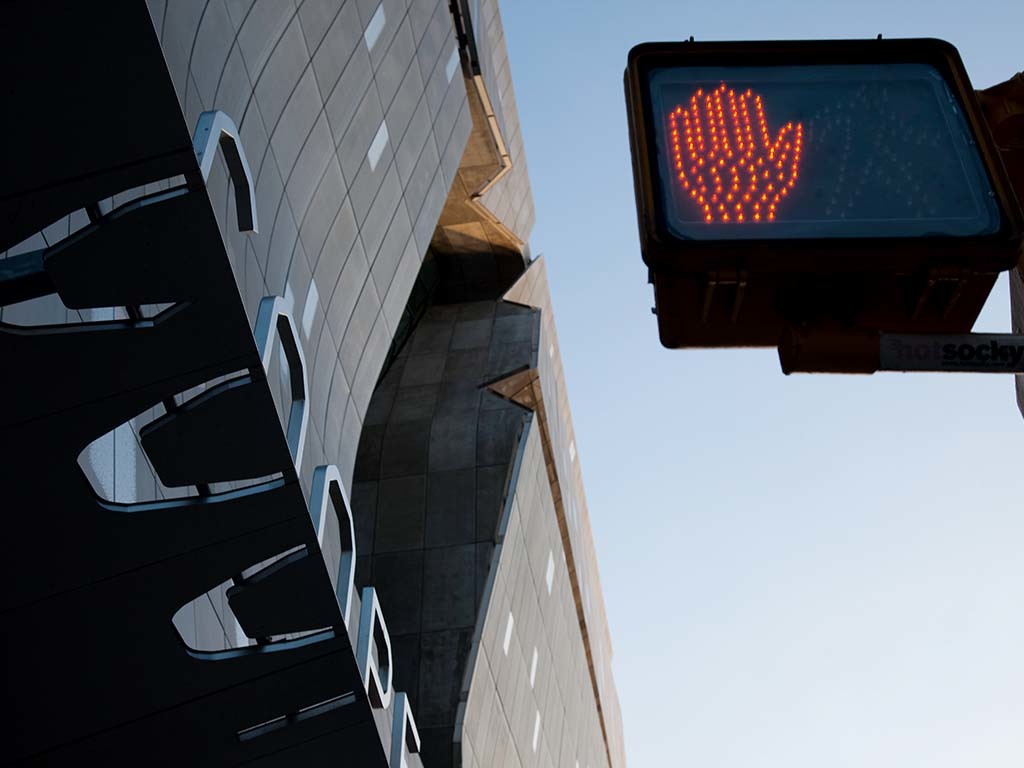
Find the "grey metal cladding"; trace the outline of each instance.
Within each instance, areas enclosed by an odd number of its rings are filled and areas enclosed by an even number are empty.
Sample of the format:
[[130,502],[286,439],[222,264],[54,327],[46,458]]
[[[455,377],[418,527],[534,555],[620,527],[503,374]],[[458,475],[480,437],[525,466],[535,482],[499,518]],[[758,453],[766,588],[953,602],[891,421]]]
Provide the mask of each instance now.
[[[329,27],[333,27],[340,13],[338,0],[304,0],[299,7],[298,11],[309,50],[317,50],[329,31]],[[354,4],[348,4],[354,8]]]
[[[359,46],[362,36],[362,25],[359,20],[355,2],[342,3],[339,10],[337,0],[327,0],[326,4],[305,2],[300,9],[300,20],[307,37],[307,44],[313,52],[313,65],[321,92],[326,96],[334,91],[342,74],[354,53],[366,49]],[[323,37],[317,41],[319,24],[310,30],[309,8],[325,4],[330,6],[330,12],[335,14]]]
[[389,225],[387,232],[371,267],[371,274],[380,294],[386,296],[391,287],[396,272],[399,267],[402,255],[400,250],[410,239],[412,232],[412,224],[407,213],[404,201],[399,201],[397,209]]
[[[404,132],[399,140],[395,155],[396,167],[405,188],[409,185],[413,170],[426,146],[428,140],[432,139],[431,132],[431,126],[425,98],[420,94],[419,100],[410,111]],[[418,203],[414,199],[408,198],[409,207],[418,211]],[[397,125],[401,123],[400,119],[391,116],[391,122]]]
[[327,92],[326,109],[336,140],[340,142],[346,133],[356,112],[372,82],[371,65],[368,52],[361,41],[345,64],[335,86],[328,88],[321,84],[322,92]]
[[[345,223],[341,213],[345,210],[351,212],[350,203],[346,196],[346,186],[336,159],[333,155],[326,161],[324,171],[300,225],[300,237],[311,266],[315,269],[319,266],[322,259],[337,264],[338,270],[342,266],[352,243],[340,242],[331,237]],[[330,283],[331,290],[335,283]]]
[[[466,136],[445,124],[443,137],[436,137],[428,92],[435,92],[457,118],[468,101],[460,77],[446,78],[444,65],[457,42],[447,5],[439,0],[348,0],[342,3],[278,0],[185,0],[165,5],[153,2],[150,8],[183,111],[189,113],[231,105],[256,176],[256,206],[263,234],[249,239],[224,231],[246,299],[277,292],[294,306],[298,321],[311,279],[318,302],[312,314],[317,333],[303,341],[311,368],[327,370],[317,359],[322,353],[340,362],[339,393],[349,399],[333,409],[335,433],[327,434],[327,421],[315,421],[324,457],[335,455],[345,482],[350,479],[361,423],[373,385],[399,315],[443,205]],[[444,157],[449,158],[447,171],[439,172]],[[257,263],[247,263],[251,247]],[[355,233],[347,226],[355,215]]]
[[376,70],[375,76],[382,103],[386,109],[390,107],[398,91],[400,84],[413,62],[414,54],[414,39],[408,18],[401,20],[398,30],[387,51]]
[[422,102],[424,84],[418,67],[414,63],[408,66],[399,85],[395,95],[386,111],[386,115],[390,131],[394,137],[396,144],[401,144],[404,139],[414,112]]
[[341,137],[338,149],[339,160],[346,178],[354,178],[361,165],[365,162],[368,151],[379,129],[384,117],[384,113],[379,94],[375,86],[371,85],[367,90],[352,117],[348,122],[345,132]]
[[[314,75],[311,69],[306,69],[294,84],[290,84],[283,96],[288,100],[282,103],[283,111],[276,113],[264,106],[264,101],[259,94],[259,86],[266,81],[267,73],[257,84],[257,103],[270,133],[271,147],[277,160],[280,171],[286,180],[292,176],[296,161],[303,150],[322,110],[322,104]],[[285,103],[290,107],[284,111]]]
[[[295,217],[303,226],[306,222],[306,214],[326,171],[335,160],[333,141],[329,125],[325,115],[321,115],[307,136],[286,183],[286,189]],[[326,218],[332,217],[333,211],[324,214],[324,207],[337,202],[340,187],[326,187],[320,191],[320,197],[328,200],[318,200],[320,215]]]

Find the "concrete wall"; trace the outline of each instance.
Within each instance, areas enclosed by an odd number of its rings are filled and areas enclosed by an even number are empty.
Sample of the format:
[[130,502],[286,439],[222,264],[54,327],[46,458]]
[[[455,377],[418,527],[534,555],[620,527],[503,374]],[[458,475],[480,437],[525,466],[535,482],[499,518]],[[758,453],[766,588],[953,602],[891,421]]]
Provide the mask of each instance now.
[[536,359],[540,314],[528,308],[493,300],[429,308],[376,390],[368,412],[356,464],[353,503],[358,541],[357,584],[375,585],[386,613],[395,653],[396,685],[409,693],[423,740],[423,761],[432,768],[452,766],[452,744],[462,679],[495,541],[496,530],[517,438],[530,413],[480,387],[483,383]]
[[[564,387],[552,371],[553,357],[538,346],[553,333],[542,264],[536,264],[521,279],[518,289],[544,306],[544,310],[503,301],[431,306],[376,390],[369,410],[356,465],[353,498],[360,556],[357,582],[375,584],[386,612],[396,653],[396,685],[409,692],[424,740],[423,761],[432,768],[447,766],[623,765],[621,725],[610,673],[610,651],[598,582],[583,582],[587,612],[581,622],[580,595],[572,580],[597,578],[588,524],[577,517],[571,537],[583,556],[568,551],[555,496],[579,498],[578,473],[555,485],[550,474],[576,466],[575,455],[557,469],[542,445],[542,417],[487,390],[489,383],[533,369],[553,379],[546,419],[564,419]],[[604,727],[616,751],[605,749]],[[562,426],[554,448],[563,449]]]

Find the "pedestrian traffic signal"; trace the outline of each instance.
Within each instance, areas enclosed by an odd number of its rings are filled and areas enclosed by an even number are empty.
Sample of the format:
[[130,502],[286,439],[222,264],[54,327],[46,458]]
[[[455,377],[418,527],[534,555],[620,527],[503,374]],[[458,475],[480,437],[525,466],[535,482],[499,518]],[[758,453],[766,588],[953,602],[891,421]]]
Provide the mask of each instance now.
[[629,52],[626,89],[642,252],[654,282],[661,337],[666,346],[775,346],[784,327],[824,323],[858,329],[910,332],[968,332],[998,272],[1016,266],[1020,253],[1022,216],[959,57],[953,46],[936,39],[746,43],[647,43]]

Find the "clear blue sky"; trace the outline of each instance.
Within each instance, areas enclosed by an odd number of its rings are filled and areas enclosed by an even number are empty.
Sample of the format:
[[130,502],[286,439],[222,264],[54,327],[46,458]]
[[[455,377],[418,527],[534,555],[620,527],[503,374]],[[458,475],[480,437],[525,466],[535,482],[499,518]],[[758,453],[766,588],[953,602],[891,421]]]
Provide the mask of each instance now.
[[[958,45],[976,88],[988,86],[1023,68],[1024,3],[1007,0],[893,0],[850,3],[632,0],[511,0],[502,9],[537,210],[532,249],[546,255],[611,628],[630,765],[708,768],[1021,768],[1024,764],[1024,427],[1008,376],[879,374],[870,377],[782,376],[774,351],[670,351],[660,348],[637,238],[622,90],[626,52],[645,40],[914,36],[942,37]],[[987,306],[978,330],[1009,330],[1008,294],[1004,278]]]

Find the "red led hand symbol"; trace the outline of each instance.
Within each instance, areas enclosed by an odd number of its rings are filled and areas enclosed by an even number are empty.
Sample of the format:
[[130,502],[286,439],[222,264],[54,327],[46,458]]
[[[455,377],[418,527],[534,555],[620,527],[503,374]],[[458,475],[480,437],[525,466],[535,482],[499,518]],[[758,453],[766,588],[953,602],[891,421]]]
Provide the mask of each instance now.
[[781,128],[773,141],[769,135],[762,99],[749,89],[738,94],[723,83],[710,93],[698,88],[687,107],[677,106],[669,115],[671,158],[674,174],[683,190],[694,202],[706,222],[762,222],[775,220],[777,207],[795,186],[802,149],[802,124],[789,122]]

